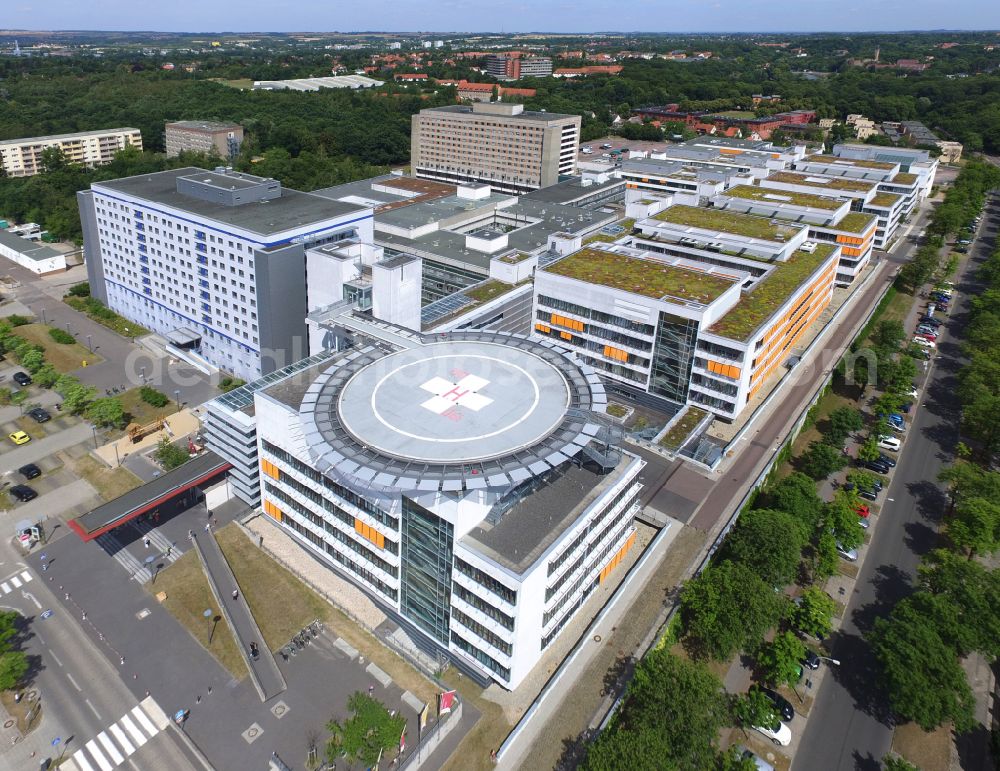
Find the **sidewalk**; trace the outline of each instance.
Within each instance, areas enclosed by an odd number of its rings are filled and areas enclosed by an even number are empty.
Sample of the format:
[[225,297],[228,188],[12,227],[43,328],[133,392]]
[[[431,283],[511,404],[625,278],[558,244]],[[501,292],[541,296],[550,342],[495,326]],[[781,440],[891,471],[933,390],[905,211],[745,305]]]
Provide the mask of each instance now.
[[[238,594],[235,601],[232,596],[233,589],[239,589],[234,576],[213,534],[208,531],[203,534],[194,534],[192,541],[201,559],[206,577],[220,607],[222,614],[232,631],[262,701],[266,701],[285,690],[287,686],[279,669],[242,594]],[[249,655],[251,643],[255,643],[259,652],[255,659]]]

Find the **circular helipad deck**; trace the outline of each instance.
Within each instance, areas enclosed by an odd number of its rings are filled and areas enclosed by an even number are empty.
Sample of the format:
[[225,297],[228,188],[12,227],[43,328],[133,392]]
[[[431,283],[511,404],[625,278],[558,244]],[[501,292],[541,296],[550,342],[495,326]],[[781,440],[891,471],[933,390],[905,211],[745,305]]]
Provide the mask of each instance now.
[[407,349],[378,359],[355,372],[341,389],[336,407],[341,425],[358,443],[388,455],[426,463],[468,463],[508,455],[540,442],[565,419],[571,391],[560,369],[530,352],[509,346],[469,341],[450,341]]

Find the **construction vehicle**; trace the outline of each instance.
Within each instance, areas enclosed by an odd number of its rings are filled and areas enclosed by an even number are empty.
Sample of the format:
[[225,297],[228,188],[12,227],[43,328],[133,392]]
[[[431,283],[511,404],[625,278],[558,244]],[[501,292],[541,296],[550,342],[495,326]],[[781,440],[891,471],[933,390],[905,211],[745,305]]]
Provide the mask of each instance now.
[[161,419],[144,425],[136,423],[129,424],[126,430],[129,438],[133,444],[137,443],[146,437],[164,428],[166,424],[164,420]]

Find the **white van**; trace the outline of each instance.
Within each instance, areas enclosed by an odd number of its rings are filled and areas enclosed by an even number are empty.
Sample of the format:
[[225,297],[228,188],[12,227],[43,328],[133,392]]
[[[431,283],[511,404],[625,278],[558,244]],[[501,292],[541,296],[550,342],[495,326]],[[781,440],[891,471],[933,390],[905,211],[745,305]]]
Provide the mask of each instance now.
[[878,445],[879,448],[895,452],[899,452],[901,445],[900,440],[894,437],[885,435],[881,435],[879,438]]
[[929,349],[936,349],[936,345],[934,342],[918,336],[912,338],[912,342]]

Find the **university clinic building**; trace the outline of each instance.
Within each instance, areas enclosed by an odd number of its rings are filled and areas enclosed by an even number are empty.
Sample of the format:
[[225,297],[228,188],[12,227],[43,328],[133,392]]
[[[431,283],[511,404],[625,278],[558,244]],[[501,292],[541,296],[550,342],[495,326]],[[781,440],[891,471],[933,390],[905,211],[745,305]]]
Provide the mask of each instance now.
[[597,373],[553,342],[497,332],[458,332],[424,335],[386,324],[384,338],[339,352],[325,351],[207,403],[205,433],[209,446],[232,463],[231,479],[243,498],[255,484],[264,514],[325,564],[361,588],[423,648],[442,653],[478,680],[515,688],[538,662],[591,594],[614,570],[634,543],[642,459],[620,448],[621,430],[606,417],[606,396]]

